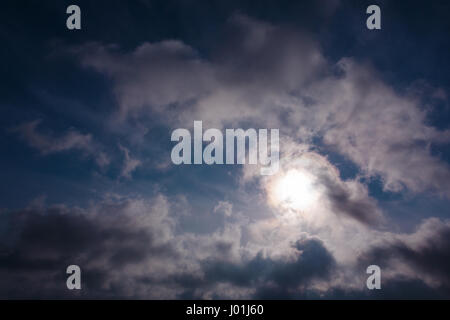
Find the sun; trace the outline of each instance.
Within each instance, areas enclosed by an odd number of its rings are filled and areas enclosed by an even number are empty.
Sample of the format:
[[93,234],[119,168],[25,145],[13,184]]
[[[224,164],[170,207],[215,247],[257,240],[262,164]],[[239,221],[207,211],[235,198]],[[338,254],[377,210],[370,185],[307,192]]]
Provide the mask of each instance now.
[[317,202],[319,197],[319,193],[315,184],[315,178],[310,174],[293,168],[283,175],[274,182],[271,189],[271,199],[274,204],[287,208],[299,211],[305,211],[312,207]]

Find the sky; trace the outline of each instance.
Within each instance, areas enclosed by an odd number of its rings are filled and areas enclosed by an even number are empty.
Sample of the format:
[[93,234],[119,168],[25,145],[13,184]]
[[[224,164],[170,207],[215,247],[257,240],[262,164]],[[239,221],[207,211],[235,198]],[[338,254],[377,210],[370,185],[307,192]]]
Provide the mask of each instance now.
[[[450,118],[449,101],[450,3],[446,1],[356,1],[334,0],[302,1],[149,1],[21,1],[3,1],[0,6],[0,234],[0,298],[5,299],[99,299],[450,299]],[[279,129],[279,170],[273,175],[260,175],[260,164],[175,165],[171,160],[172,132],[182,127],[193,133],[194,121],[202,121],[204,129]],[[66,289],[66,267],[75,264],[81,268],[82,290]],[[68,30],[66,8],[73,3],[81,7],[81,30]],[[374,3],[381,8],[381,30],[368,30],[366,8]],[[370,264],[381,269],[381,289],[369,290],[366,284]]]

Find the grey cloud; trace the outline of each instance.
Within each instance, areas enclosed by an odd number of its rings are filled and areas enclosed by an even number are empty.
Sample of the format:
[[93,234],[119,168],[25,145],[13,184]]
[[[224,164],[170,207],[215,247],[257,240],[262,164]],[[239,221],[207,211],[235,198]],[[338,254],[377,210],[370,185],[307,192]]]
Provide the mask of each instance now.
[[450,223],[434,218],[430,218],[422,223],[416,232],[410,235],[404,235],[395,237],[380,244],[374,246],[364,253],[359,258],[359,265],[378,264],[384,272],[396,274],[392,279],[385,280],[386,283],[394,282],[399,279],[406,281],[413,279],[418,279],[431,288],[436,287],[442,292],[446,292],[450,295],[450,276],[448,271],[450,270]]
[[[88,209],[69,208],[64,206],[54,206],[47,208],[32,208],[6,212],[0,218],[7,231],[0,240],[0,277],[5,280],[0,288],[0,298],[166,298],[213,295],[219,297],[229,297],[240,290],[248,292],[243,297],[249,297],[257,291],[270,287],[287,292],[294,292],[305,289],[312,281],[329,278],[335,264],[334,258],[318,238],[303,238],[293,245],[295,258],[290,260],[265,257],[262,253],[234,261],[228,259],[235,244],[224,239],[200,236],[199,241],[208,241],[204,245],[212,245],[210,252],[204,252],[204,248],[196,246],[190,247],[182,244],[188,239],[174,234],[174,221],[169,213],[167,200],[159,196],[149,201],[120,199],[115,201],[106,200]],[[70,263],[81,266],[83,288],[80,292],[68,291],[65,287],[65,269]],[[229,293],[221,292],[218,288],[225,284],[231,285]],[[204,257],[195,259],[200,252]]]
[[327,186],[327,199],[330,201],[333,211],[344,214],[364,224],[371,225],[378,225],[384,220],[375,200],[373,198],[369,197],[366,190],[361,190],[358,193],[348,190],[345,185],[341,185],[328,181],[323,184]]
[[98,71],[107,75],[115,81],[115,93],[120,106],[119,118],[140,114],[141,109],[149,109],[160,112],[170,105],[180,105],[188,103],[207,93],[214,84],[214,80],[211,69],[208,63],[199,58],[195,50],[182,42],[175,40],[167,40],[157,43],[143,43],[133,52],[129,54],[122,53],[114,46],[104,46],[98,43],[91,43],[83,47],[74,49],[75,53],[81,56],[82,64],[87,67],[91,67]]
[[251,93],[265,94],[270,93],[289,93],[296,90],[321,71],[325,64],[325,60],[318,48],[318,44],[309,34],[298,31],[280,27],[250,18],[244,15],[235,15],[230,19],[229,28],[230,35],[213,59],[223,85],[234,87],[243,87]]
[[[427,221],[414,233],[409,235],[392,235],[383,243],[372,246],[360,256],[357,265],[338,265],[333,255],[319,238],[298,234],[300,239],[292,244],[290,257],[280,257],[268,256],[262,252],[253,254],[234,238],[209,235],[177,235],[174,229],[176,224],[167,199],[161,195],[149,200],[119,198],[115,200],[105,200],[86,209],[57,206],[33,208],[2,212],[0,223],[5,229],[0,238],[0,277],[4,280],[0,289],[0,297],[7,298],[234,298],[290,299],[307,298],[365,298],[448,297],[450,281],[447,272],[448,268],[450,235],[448,224],[433,218]],[[368,264],[379,264],[383,271],[383,294],[368,293],[338,280],[340,267],[351,268],[356,279]],[[71,264],[78,264],[82,267],[83,290],[79,292],[68,291],[65,287],[65,268]],[[237,246],[247,254],[233,256]]]
[[[165,221],[164,204],[158,204],[162,200],[155,198],[154,202],[162,207],[153,209],[142,206],[143,215],[138,223],[131,222],[135,204],[130,201],[124,201],[113,204],[103,204],[89,211],[61,206],[56,206],[45,209],[24,209],[3,214],[1,223],[6,224],[9,235],[2,239],[0,249],[0,276],[3,280],[0,289],[0,296],[4,298],[48,298],[113,297],[138,296],[137,291],[140,285],[137,279],[139,275],[125,270],[148,264],[155,260],[176,259],[175,249],[165,238],[165,229],[170,228],[170,220]],[[73,292],[65,289],[66,267],[72,264],[78,264],[82,268],[83,291]],[[129,289],[127,283],[133,283],[134,288]]]
[[[198,298],[199,289],[209,287],[213,284],[222,283],[227,283],[237,287],[246,288],[252,291],[251,298],[264,299],[279,298],[283,296],[291,298],[301,295],[303,291],[307,291],[310,283],[315,280],[326,280],[331,276],[335,265],[334,258],[319,239],[315,238],[297,240],[293,247],[297,252],[297,257],[291,261],[278,260],[267,257],[260,253],[248,261],[239,263],[226,262],[219,259],[206,259],[201,263],[202,269],[198,276],[185,274],[175,279],[185,286],[186,290],[182,292],[180,296],[186,298]],[[225,299],[230,297],[216,293],[213,298]]]

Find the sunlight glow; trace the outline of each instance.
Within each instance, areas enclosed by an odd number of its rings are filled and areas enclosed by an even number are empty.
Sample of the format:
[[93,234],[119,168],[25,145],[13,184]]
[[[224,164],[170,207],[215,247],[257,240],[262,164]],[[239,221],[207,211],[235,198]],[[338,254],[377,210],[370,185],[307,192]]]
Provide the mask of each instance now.
[[314,184],[314,177],[307,173],[294,169],[289,171],[275,182],[272,191],[272,197],[275,204],[295,210],[304,211],[310,208],[319,199],[319,194]]

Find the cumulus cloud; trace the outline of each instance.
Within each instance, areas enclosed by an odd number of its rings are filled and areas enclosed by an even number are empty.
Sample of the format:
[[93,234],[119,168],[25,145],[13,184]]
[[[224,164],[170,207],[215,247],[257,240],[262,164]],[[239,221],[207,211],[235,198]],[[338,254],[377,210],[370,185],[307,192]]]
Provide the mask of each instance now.
[[[376,295],[365,290],[365,269],[369,263],[382,266],[383,285],[387,290],[385,294],[377,293],[382,298],[399,298],[405,288],[412,288],[411,296],[424,297],[447,297],[450,284],[447,273],[449,223],[435,219],[426,220],[413,234],[400,234],[369,231],[360,249],[333,243],[340,240],[334,235],[327,237],[317,229],[301,228],[295,219],[283,224],[283,217],[263,218],[257,224],[240,221],[226,222],[222,229],[206,234],[177,232],[177,205],[161,193],[149,199],[120,197],[109,197],[84,209],[59,205],[31,207],[2,212],[0,224],[7,227],[0,237],[0,275],[5,279],[0,289],[0,296],[12,298],[119,298],[260,298],[265,299],[318,297],[327,298],[350,298]],[[81,266],[83,290],[75,292],[65,289],[65,269],[70,263]],[[354,259],[343,260],[338,248],[344,248]],[[284,242],[268,235],[276,232],[288,239]],[[247,232],[249,227],[255,228],[263,238]],[[268,239],[275,240],[276,245],[268,245]],[[342,241],[352,242],[347,234]],[[279,226],[275,225],[273,219],[279,219]],[[264,228],[264,224],[271,225],[270,229]],[[330,222],[338,224],[338,220]]]
[[[206,57],[182,41],[170,40],[142,44],[128,53],[116,46],[91,43],[74,50],[85,67],[91,68],[111,79],[118,108],[113,117],[115,121],[134,121],[144,128],[146,118],[159,114],[167,127],[190,126],[193,120],[203,120],[206,126],[220,127],[250,125],[263,128],[279,128],[281,135],[281,169],[275,176],[261,177],[255,166],[243,166],[241,186],[255,182],[251,200],[247,199],[247,212],[241,212],[232,201],[221,201],[211,206],[211,216],[221,217],[225,222],[214,231],[202,233],[186,232],[178,225],[181,215],[189,217],[187,198],[181,203],[160,194],[150,199],[118,197],[101,201],[86,208],[44,205],[5,212],[0,216],[9,231],[0,237],[0,277],[8,282],[0,288],[1,297],[74,297],[64,287],[66,265],[75,264],[82,266],[85,289],[75,297],[198,298],[280,298],[365,296],[365,267],[371,263],[382,266],[388,296],[397,297],[402,290],[429,292],[437,288],[447,298],[448,223],[435,219],[427,220],[413,234],[400,234],[387,230],[386,222],[389,218],[370,194],[362,177],[380,177],[385,191],[401,192],[406,189],[416,193],[431,190],[450,195],[449,167],[429,151],[432,144],[448,143],[449,134],[427,125],[427,113],[416,96],[398,92],[385,83],[372,67],[350,58],[343,58],[336,64],[330,62],[313,36],[303,31],[278,26],[241,15],[235,15],[229,19],[229,32],[217,51]],[[44,154],[76,150],[95,157],[101,163],[91,136],[72,130],[61,136],[40,133],[37,129],[39,122],[29,122],[16,128],[24,140]],[[278,181],[292,170],[305,173],[316,201],[299,209],[274,197]],[[355,178],[344,180],[335,166],[316,147],[317,142],[357,165],[359,171]],[[129,178],[142,161],[131,156],[129,147],[118,145],[125,158],[120,176]],[[260,214],[260,206],[268,212]]]
[[113,78],[115,86],[115,93],[118,98],[119,111],[122,116],[164,111],[166,121],[177,125],[189,123],[193,120],[200,119],[212,125],[220,126],[225,123],[241,120],[261,120],[262,116],[277,118],[274,106],[280,105],[279,94],[297,90],[299,86],[308,81],[311,74],[315,74],[320,71],[324,61],[317,44],[311,36],[305,33],[292,30],[288,31],[270,24],[252,19],[244,15],[234,15],[229,22],[230,35],[214,57],[209,60],[200,57],[195,49],[179,41],[164,41],[156,43],[144,43],[130,53],[120,53],[117,48],[96,43],[75,49],[83,65]]
[[[164,197],[159,196],[150,201],[128,200],[101,203],[87,211],[63,206],[54,206],[49,208],[20,210],[2,216],[2,223],[15,224],[12,232],[2,236],[0,255],[0,273],[5,280],[0,291],[0,296],[12,298],[31,298],[35,297],[58,298],[126,298],[301,298],[310,297],[335,298],[376,297],[382,298],[427,297],[448,297],[448,282],[445,262],[447,258],[445,231],[437,236],[431,236],[434,229],[403,236],[404,242],[372,246],[366,245],[366,249],[355,264],[342,264],[335,260],[336,253],[326,247],[324,242],[314,237],[297,235],[300,240],[292,242],[285,249],[290,251],[290,256],[280,257],[263,251],[263,245],[256,252],[251,244],[245,244],[243,250],[237,250],[242,244],[239,232],[235,225],[210,235],[175,235],[175,222],[168,214],[168,203]],[[382,266],[383,291],[377,294],[365,291],[365,266],[376,263]],[[65,267],[70,264],[79,264],[83,269],[83,291],[71,292],[65,289]],[[396,238],[395,234],[386,234],[377,241]],[[432,227],[447,228],[438,221],[434,221]]]
[[440,131],[427,125],[427,115],[424,107],[420,105],[420,100],[398,94],[378,77],[375,70],[347,58],[340,61],[337,66],[344,72],[340,77],[325,79],[311,89],[318,108],[314,118],[318,127],[323,133],[323,141],[338,152],[346,156],[360,167],[362,171],[370,176],[381,176],[386,191],[400,191],[405,188],[415,192],[422,192],[430,189],[449,196],[450,185],[446,182],[450,173],[448,165],[432,155],[430,149],[431,144],[449,143],[449,133]]
[[[0,289],[0,296],[9,298],[40,297],[112,297],[139,296],[144,294],[144,288],[138,283],[142,272],[146,274],[155,273],[162,275],[161,271],[171,269],[165,265],[177,257],[171,241],[174,222],[168,215],[169,206],[164,196],[157,196],[150,202],[142,200],[106,200],[88,209],[70,208],[61,205],[44,208],[25,209],[2,215],[2,221],[11,233],[7,239],[3,239],[0,254],[0,274],[5,281]],[[83,273],[83,291],[72,296],[65,287],[65,268],[72,264],[80,265]]]
[[[279,296],[302,297],[302,290],[283,290],[282,286],[271,278],[272,287],[242,277],[257,260],[263,269],[275,261],[296,261],[292,244],[297,242],[302,232],[318,237],[335,264],[333,277],[326,283],[317,281],[310,285],[319,295],[340,296],[364,295],[365,274],[358,263],[372,254],[383,239],[395,239],[398,235],[386,230],[389,219],[369,193],[365,178],[380,178],[385,191],[400,192],[407,190],[414,193],[431,191],[450,196],[450,171],[447,164],[431,153],[431,145],[449,143],[449,131],[440,131],[427,123],[429,106],[422,105],[421,92],[413,88],[402,93],[388,85],[372,66],[345,56],[336,63],[328,61],[318,42],[307,32],[278,26],[238,14],[229,18],[228,31],[218,49],[207,57],[199,55],[195,49],[178,41],[146,43],[128,53],[100,44],[91,44],[77,51],[83,65],[111,77],[117,98],[121,122],[132,116],[165,112],[168,126],[190,126],[193,120],[203,120],[206,126],[222,127],[248,125],[264,128],[279,128],[281,139],[281,171],[273,177],[259,177],[256,166],[244,166],[242,184],[257,182],[274,214],[245,225],[227,223],[221,231],[204,237],[191,235],[185,238],[185,247],[203,247],[202,253],[193,254],[200,261],[210,261],[206,266],[215,270],[217,257],[211,260],[211,247],[204,243],[213,239],[215,250],[223,254],[229,272],[216,268],[226,284],[220,292],[234,292],[235,296],[267,296],[267,292],[278,292]],[[278,181],[292,170],[308,173],[317,202],[300,210],[272,198]],[[400,287],[422,288],[423,292],[433,287],[431,281],[417,276],[419,265],[409,271],[403,265],[394,272],[388,271],[389,289],[393,297]],[[343,180],[338,170],[320,151],[324,148],[342,155],[358,168],[356,178]],[[202,277],[190,275],[182,278],[203,288]],[[246,284],[252,282],[256,290],[231,288],[239,282]],[[231,212],[231,207],[220,202],[212,211]],[[193,289],[192,295],[214,297],[214,293]],[[415,248],[410,252],[403,248],[403,255],[419,254]],[[433,243],[433,239],[422,237],[422,243]],[[246,238],[245,247],[238,239]],[[136,82],[130,75],[138,74]],[[257,257],[263,250],[264,258]]]
[[239,264],[226,263],[206,260],[203,264],[203,268],[205,273],[205,283],[228,282],[240,287],[246,287],[251,288],[255,291],[253,297],[262,299],[277,298],[292,298],[292,296],[299,295],[302,291],[307,289],[310,282],[316,278],[325,279],[332,273],[334,262],[333,257],[318,239],[312,238],[299,240],[292,246],[296,251],[296,257],[289,261],[277,260],[263,257],[262,254],[258,254],[249,261]]
[[[336,64],[327,61],[319,45],[310,34],[302,31],[277,26],[242,15],[233,15],[229,21],[229,33],[218,50],[209,57],[200,57],[195,49],[179,41],[164,41],[156,43],[145,43],[129,53],[124,53],[117,48],[100,44],[90,44],[76,50],[84,66],[90,67],[112,78],[122,119],[131,115],[163,112],[170,126],[191,126],[193,120],[203,120],[206,126],[221,127],[245,123],[264,128],[280,128],[280,133],[309,143],[320,140],[330,149],[343,155],[358,166],[362,174],[371,177],[380,177],[386,191],[400,192],[406,189],[412,192],[422,192],[430,190],[446,195],[450,195],[450,171],[448,165],[430,153],[430,145],[449,142],[450,132],[441,132],[427,124],[427,110],[415,93],[401,94],[386,84],[373,68],[352,58],[343,58]],[[334,198],[346,198],[341,194],[334,194]]]
[[[194,282],[197,294],[205,295],[215,292],[220,283],[227,282],[234,286],[243,287],[249,282],[238,284],[233,273],[233,268],[245,278],[250,270],[261,265],[265,269],[259,271],[261,286],[273,279],[280,285],[288,281],[284,269],[302,277],[296,279],[297,284],[303,283],[302,279],[308,279],[326,274],[332,259],[318,240],[303,240],[294,245],[297,255],[296,262],[277,261],[258,254],[247,261],[240,255],[235,260],[227,258],[227,252],[232,249],[237,237],[229,237],[231,230],[225,230],[208,236],[180,235],[175,234],[176,223],[167,198],[161,194],[149,200],[139,199],[128,199],[120,197],[108,198],[85,209],[56,205],[48,207],[31,207],[2,214],[1,219],[9,232],[2,234],[0,250],[0,274],[5,281],[0,289],[0,296],[9,298],[56,297],[74,298],[91,297],[173,298],[191,291]],[[81,266],[83,279],[83,291],[73,293],[65,289],[65,268],[73,263]],[[319,268],[313,268],[308,262],[317,259],[327,262]],[[234,267],[223,269],[224,263]]]

